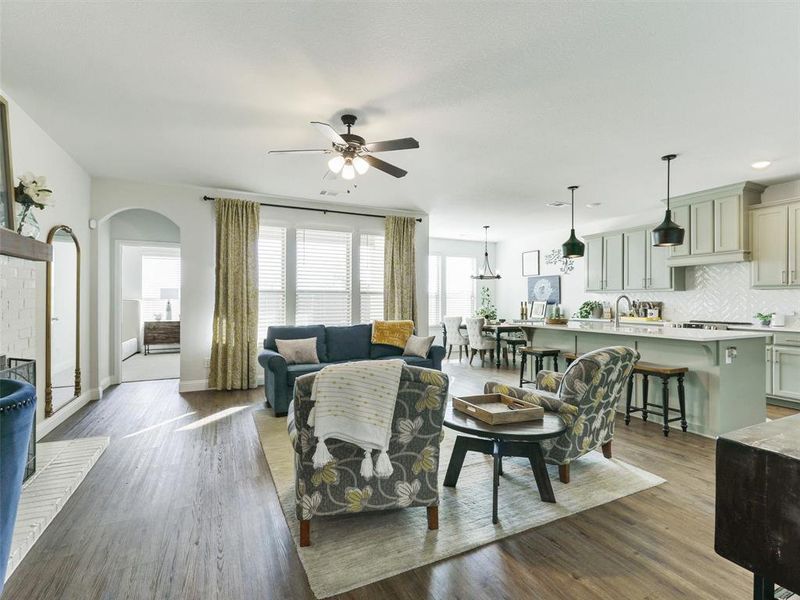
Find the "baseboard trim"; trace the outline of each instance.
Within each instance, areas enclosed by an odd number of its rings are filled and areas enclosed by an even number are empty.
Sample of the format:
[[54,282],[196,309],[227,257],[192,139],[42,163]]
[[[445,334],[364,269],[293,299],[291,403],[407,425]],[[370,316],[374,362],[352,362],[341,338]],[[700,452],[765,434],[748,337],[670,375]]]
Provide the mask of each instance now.
[[36,424],[37,442],[51,432],[88,403],[100,399],[102,395],[102,390],[97,388],[92,388],[84,393],[51,416]]
[[179,392],[183,393],[186,392],[192,392],[209,390],[207,378],[200,380],[181,380],[179,384]]

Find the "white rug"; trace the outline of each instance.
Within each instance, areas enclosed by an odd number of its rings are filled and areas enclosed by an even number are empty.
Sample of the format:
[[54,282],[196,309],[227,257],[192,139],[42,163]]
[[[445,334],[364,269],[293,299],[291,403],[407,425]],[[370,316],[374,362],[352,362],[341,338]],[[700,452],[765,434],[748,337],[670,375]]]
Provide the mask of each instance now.
[[135,354],[122,362],[121,371],[121,381],[125,382],[170,379],[179,378],[180,374],[180,353],[174,352],[155,352],[146,356],[142,353]]
[[[492,494],[492,458],[471,452],[467,456],[456,488],[441,487],[438,531],[427,531],[426,512],[422,507],[316,519],[311,522],[311,547],[297,549],[313,592],[319,598],[335,595],[463,552],[525,530],[607,503],[665,482],[662,478],[618,460],[608,460],[596,451],[571,464],[571,484],[565,485],[558,482],[557,467],[549,467],[557,504],[541,503],[529,462],[525,459],[505,458],[503,464],[504,471],[499,490],[499,524],[493,525],[491,520]],[[252,413],[295,545],[299,544],[299,525],[295,512],[293,450],[288,439],[285,417],[276,419],[262,409]],[[446,429],[439,464],[439,481],[441,486],[455,439],[455,433]]]
[[61,509],[108,446],[110,437],[92,437],[80,439],[41,443],[37,444],[37,470],[24,484],[18,509],[6,577],[8,579],[27,553]]

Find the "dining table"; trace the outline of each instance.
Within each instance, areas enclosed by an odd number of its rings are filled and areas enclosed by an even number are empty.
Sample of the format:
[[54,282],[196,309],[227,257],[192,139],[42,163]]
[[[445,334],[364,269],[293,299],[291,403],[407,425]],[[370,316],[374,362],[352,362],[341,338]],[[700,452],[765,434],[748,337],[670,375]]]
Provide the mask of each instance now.
[[[517,324],[497,321],[498,322],[486,322],[482,328],[483,332],[491,334],[495,339],[496,347],[495,349],[496,367],[500,369],[501,363],[501,347],[503,339],[501,335],[512,333],[523,332],[522,328]],[[447,346],[447,333],[443,323],[442,325],[443,339],[443,344],[446,349]],[[461,324],[460,329],[466,330],[466,324]]]

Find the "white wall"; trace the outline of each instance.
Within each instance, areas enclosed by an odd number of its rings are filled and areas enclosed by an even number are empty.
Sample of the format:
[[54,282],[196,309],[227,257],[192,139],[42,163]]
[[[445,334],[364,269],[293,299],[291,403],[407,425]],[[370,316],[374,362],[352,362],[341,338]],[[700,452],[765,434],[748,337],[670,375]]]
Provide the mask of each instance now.
[[37,419],[40,423],[36,433],[42,437],[98,393],[93,383],[95,376],[94,362],[90,360],[91,333],[90,304],[90,258],[93,250],[88,224],[90,210],[91,182],[89,174],[50,137],[6,94],[0,89],[0,93],[9,101],[9,122],[14,176],[30,171],[37,175],[46,175],[48,187],[54,190],[53,197],[55,205],[35,213],[42,229],[40,240],[44,240],[50,228],[62,224],[70,226],[81,244],[81,365],[83,384],[83,395],[49,419],[44,420],[45,307],[45,263],[35,263],[37,298],[35,312],[36,330],[35,355],[37,362],[37,390],[38,396]]
[[[788,313],[800,311],[800,289],[775,290],[750,290],[749,275],[749,263],[736,263],[728,265],[710,265],[686,268],[686,291],[675,292],[633,293],[634,297],[644,300],[659,300],[664,302],[665,317],[674,320],[700,319],[750,322],[754,312],[767,310]],[[565,226],[563,230],[540,233],[533,232],[527,238],[498,242],[498,268],[504,275],[498,286],[498,310],[505,318],[516,318],[519,313],[519,303],[527,297],[527,280],[520,275],[522,251],[541,250],[541,271],[543,275],[561,274],[556,266],[544,265],[544,256],[547,251],[560,247],[569,235],[568,224],[569,213],[565,211]],[[576,259],[573,273],[561,276],[562,305],[571,315],[583,301],[591,299],[613,302],[618,293],[584,293],[585,263],[583,259]],[[624,218],[605,220],[575,227],[579,237],[592,233],[656,223],[663,217],[663,213],[655,214],[650,212],[635,214]],[[775,201],[788,198],[800,198],[800,179],[768,187],[762,195],[762,201]]]
[[[109,286],[108,277],[97,275],[109,273],[109,218],[119,211],[132,208],[152,210],[163,215],[175,223],[180,230],[182,265],[181,365],[180,374],[182,391],[206,389],[207,383],[206,359],[210,356],[214,294],[215,248],[215,224],[213,203],[201,201],[203,195],[230,197],[266,202],[362,212],[366,213],[412,215],[407,212],[318,203],[191,186],[141,183],[99,178],[92,181],[92,214],[100,223],[94,235],[99,240],[97,261],[93,266],[93,294],[98,305],[97,332],[97,351],[94,358],[101,381],[109,378]],[[420,315],[427,314],[427,282],[428,218],[417,224],[417,292]],[[269,219],[285,219],[294,222],[330,224],[349,221],[347,216],[296,211],[262,207],[262,215]]]

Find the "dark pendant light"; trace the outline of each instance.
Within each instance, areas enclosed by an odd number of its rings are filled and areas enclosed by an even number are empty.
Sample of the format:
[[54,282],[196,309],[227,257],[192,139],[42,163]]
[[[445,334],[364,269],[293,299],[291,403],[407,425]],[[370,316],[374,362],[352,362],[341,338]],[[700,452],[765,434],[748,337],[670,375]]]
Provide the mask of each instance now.
[[664,219],[652,232],[652,245],[656,247],[669,247],[682,245],[684,241],[685,230],[673,221],[670,206],[670,162],[678,156],[675,154],[669,154],[661,157],[667,164],[667,206]]
[[571,192],[571,231],[569,239],[564,243],[562,245],[562,256],[566,258],[580,258],[584,256],[585,244],[575,236],[574,221],[574,192],[580,186],[569,186],[568,188]]
[[483,226],[485,231],[485,247],[483,267],[479,274],[471,276],[472,279],[483,280],[498,279],[502,278],[499,274],[495,274],[490,267],[488,255],[488,230],[490,226]]

